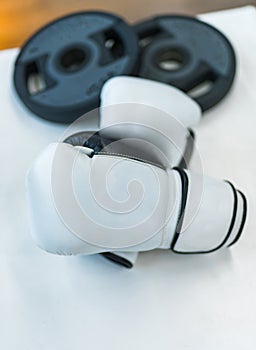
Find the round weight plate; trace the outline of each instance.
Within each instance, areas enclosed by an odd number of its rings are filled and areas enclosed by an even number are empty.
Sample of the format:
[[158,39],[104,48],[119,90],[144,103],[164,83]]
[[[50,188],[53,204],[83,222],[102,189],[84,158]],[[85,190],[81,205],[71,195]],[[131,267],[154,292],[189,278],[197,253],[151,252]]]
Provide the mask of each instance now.
[[138,41],[133,29],[120,18],[106,12],[81,12],[64,17],[52,22],[40,30],[26,42],[16,60],[14,74],[14,83],[18,94],[25,105],[34,113],[48,120],[68,123],[85,113],[99,106],[100,90],[105,81],[111,77],[119,75],[128,75],[132,73],[137,62],[138,54]]
[[206,110],[215,105],[226,95],[230,88],[234,79],[236,63],[234,51],[230,43],[223,34],[213,27],[195,18],[182,16],[160,16],[140,23],[135,26],[136,31],[138,35],[141,52],[140,66],[138,75],[142,77],[159,81],[173,85],[181,89],[197,101],[201,105],[202,110]]

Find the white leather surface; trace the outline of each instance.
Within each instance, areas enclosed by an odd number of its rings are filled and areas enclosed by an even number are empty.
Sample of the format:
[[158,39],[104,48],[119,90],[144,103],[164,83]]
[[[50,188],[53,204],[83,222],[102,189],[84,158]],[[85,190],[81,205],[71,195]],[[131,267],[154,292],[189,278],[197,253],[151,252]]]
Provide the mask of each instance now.
[[[151,107],[162,110],[167,114],[176,119],[186,127],[193,127],[201,120],[201,107],[193,100],[180,90],[172,86],[159,82],[136,77],[122,76],[109,79],[105,84],[101,92],[101,105],[105,106],[109,105],[122,104],[144,104]],[[121,117],[123,122],[129,122],[131,117],[132,111],[138,119],[142,116],[135,108],[130,110],[124,109],[123,111],[126,115],[108,115],[103,108],[103,117],[101,121],[101,127],[108,126],[118,119],[119,122]],[[125,136],[125,130],[122,131]],[[142,122],[146,122],[144,118]]]
[[30,237],[26,212],[24,177],[27,169],[35,155],[50,142],[57,141],[65,127],[41,120],[26,111],[15,96],[11,86],[12,67],[17,51],[13,50],[0,52],[0,157],[1,161],[0,186],[0,348],[11,350],[42,350],[123,349],[166,349],[217,350],[254,350],[256,342],[255,326],[256,322],[256,224],[255,220],[256,204],[256,164],[255,160],[256,146],[256,99],[255,95],[256,81],[256,38],[256,16],[255,9],[248,7],[224,12],[208,14],[201,17],[225,32],[234,45],[238,59],[238,71],[233,89],[223,102],[207,113],[196,130],[198,146],[202,156],[205,173],[215,177],[226,178],[233,182],[248,195],[251,216],[247,222],[244,234],[238,244],[231,249],[204,256],[181,256],[161,251],[141,253],[134,269],[126,270],[114,265],[99,256],[87,257],[60,257],[47,254],[36,247]]
[[201,116],[201,109],[199,105],[180,90],[162,83],[146,79],[124,76],[119,77],[114,77],[105,83],[101,92],[101,106],[109,106],[101,109],[100,129],[104,129],[100,133],[106,137],[119,138],[133,138],[135,143],[137,139],[145,141],[136,144],[138,149],[142,148],[144,152],[156,153],[156,157],[159,158],[158,163],[162,163],[165,167],[172,167],[178,165],[185,150],[189,133],[187,128],[192,127],[199,123]]
[[166,249],[166,241],[169,241],[168,249],[176,228],[181,206],[181,187],[179,174],[175,170],[167,172],[163,169],[136,160],[109,155],[95,155],[91,158],[68,144],[62,143],[52,143],[40,153],[30,168],[26,181],[30,226],[30,230],[37,245],[48,252],[61,255],[75,255],[79,254],[90,255],[108,251],[142,251],[155,249],[160,246]]

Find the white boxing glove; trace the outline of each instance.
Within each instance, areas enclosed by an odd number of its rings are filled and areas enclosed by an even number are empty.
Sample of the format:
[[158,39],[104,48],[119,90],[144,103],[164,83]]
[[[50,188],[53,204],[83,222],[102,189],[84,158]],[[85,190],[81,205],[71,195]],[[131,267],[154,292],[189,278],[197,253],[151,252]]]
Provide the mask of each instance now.
[[[197,124],[201,118],[201,109],[197,103],[177,88],[162,83],[140,78],[121,76],[109,80],[105,83],[101,93],[101,103],[99,125],[99,132],[94,134],[86,132],[77,133],[65,139],[69,144],[83,146],[93,150],[94,153],[101,153],[116,154],[138,159],[168,168],[175,166],[186,167],[192,154],[194,142],[194,134],[189,128]],[[105,253],[106,257],[126,266],[132,266],[136,259],[137,253],[119,253]]]
[[207,253],[223,247],[229,246],[238,240],[243,228],[246,216],[246,201],[244,195],[227,182],[199,176],[180,169],[165,169],[140,161],[119,156],[105,155],[88,155],[88,149],[76,147],[63,143],[49,145],[37,158],[29,171],[27,178],[27,191],[32,235],[38,246],[49,252],[62,255],[93,254],[110,252],[138,252],[156,249],[169,249],[179,253]]

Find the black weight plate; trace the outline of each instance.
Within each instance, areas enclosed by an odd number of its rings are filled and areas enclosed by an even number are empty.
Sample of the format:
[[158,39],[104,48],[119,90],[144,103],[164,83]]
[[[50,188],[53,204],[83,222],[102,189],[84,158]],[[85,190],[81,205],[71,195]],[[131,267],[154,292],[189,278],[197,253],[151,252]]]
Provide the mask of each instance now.
[[132,73],[137,62],[138,54],[138,41],[133,29],[120,18],[111,14],[103,12],[79,12],[56,20],[41,29],[26,42],[16,60],[14,74],[14,83],[18,94],[25,105],[34,113],[44,118],[52,121],[69,123],[88,111],[98,107],[101,88],[105,81],[111,77],[119,75],[128,75]]
[[175,86],[187,93],[198,102],[204,111],[215,105],[226,95],[230,88],[234,79],[236,64],[234,51],[230,43],[222,33],[213,27],[193,17],[179,16],[173,16],[160,16],[137,24],[135,28],[140,41],[141,53],[140,65],[138,75],[142,77],[167,83]]

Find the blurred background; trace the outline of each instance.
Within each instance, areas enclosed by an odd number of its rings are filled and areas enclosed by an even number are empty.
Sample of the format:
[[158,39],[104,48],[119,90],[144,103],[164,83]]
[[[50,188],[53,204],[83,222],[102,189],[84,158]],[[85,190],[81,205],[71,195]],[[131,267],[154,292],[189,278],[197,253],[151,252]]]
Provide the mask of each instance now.
[[117,13],[132,22],[136,21],[149,16],[161,13],[172,13],[195,14],[253,4],[256,5],[256,0],[143,0],[116,1],[112,0],[93,0],[95,1],[82,0],[0,0],[0,49],[15,47],[19,46],[36,30],[51,20],[55,18],[74,11],[95,9],[104,10]]

